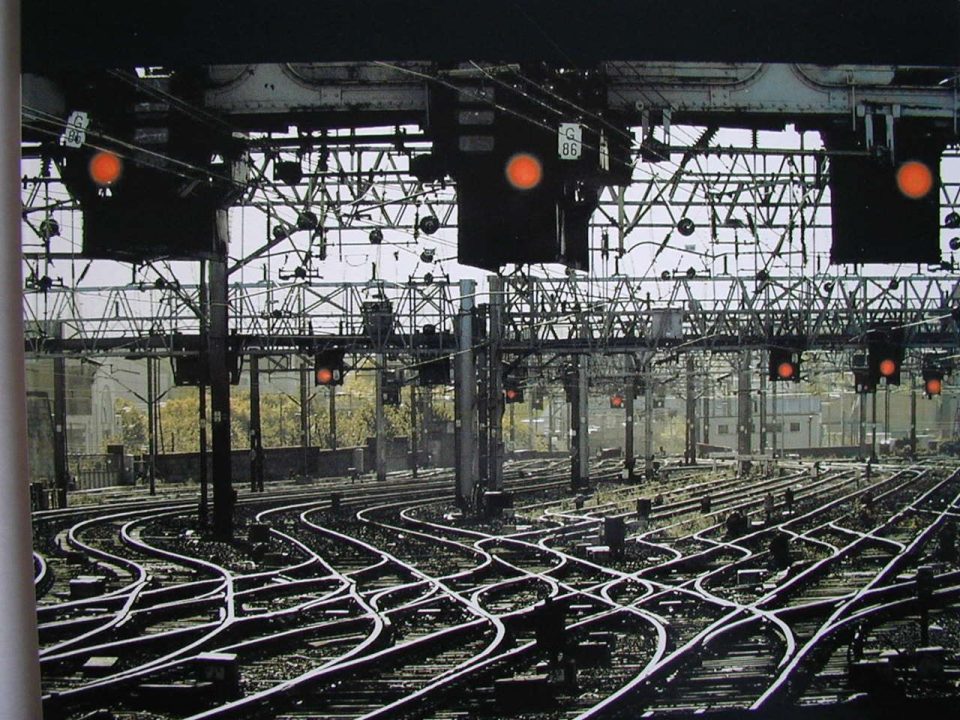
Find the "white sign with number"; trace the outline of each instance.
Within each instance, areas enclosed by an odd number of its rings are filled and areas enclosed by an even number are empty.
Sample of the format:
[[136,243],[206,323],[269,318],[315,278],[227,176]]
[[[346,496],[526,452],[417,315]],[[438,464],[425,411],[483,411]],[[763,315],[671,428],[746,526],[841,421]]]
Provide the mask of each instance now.
[[76,148],[81,148],[86,138],[85,130],[89,125],[89,118],[87,113],[82,111],[74,111],[70,115],[67,121],[65,130],[60,139],[61,144],[67,147]]
[[576,160],[581,157],[582,149],[582,127],[577,123],[562,123],[559,125],[558,138],[558,150],[559,158],[563,160]]

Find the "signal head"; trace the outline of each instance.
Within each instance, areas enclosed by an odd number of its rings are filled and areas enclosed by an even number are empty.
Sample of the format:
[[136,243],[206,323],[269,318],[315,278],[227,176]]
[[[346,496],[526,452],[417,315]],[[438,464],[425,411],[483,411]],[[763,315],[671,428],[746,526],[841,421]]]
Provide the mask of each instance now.
[[911,160],[901,164],[896,171],[896,181],[898,189],[907,198],[916,200],[925,197],[932,190],[934,183],[933,173],[927,164],[919,161]]
[[924,387],[924,391],[929,398],[935,395],[940,395],[942,392],[942,379],[934,377],[925,381]]
[[777,374],[780,379],[787,380],[793,379],[797,373],[796,365],[790,361],[780,362],[777,368]]
[[115,184],[122,175],[123,165],[121,158],[113,152],[107,151],[99,151],[90,158],[88,165],[88,173],[93,182],[102,187],[109,187]]
[[316,380],[319,385],[330,385],[333,381],[333,371],[329,368],[323,367],[316,370]]
[[891,358],[883,358],[878,365],[880,375],[886,378],[890,378],[897,372],[898,368],[897,362]]
[[525,191],[536,188],[541,182],[543,178],[543,168],[539,159],[530,153],[521,152],[513,155],[507,160],[504,171],[507,180],[514,189]]

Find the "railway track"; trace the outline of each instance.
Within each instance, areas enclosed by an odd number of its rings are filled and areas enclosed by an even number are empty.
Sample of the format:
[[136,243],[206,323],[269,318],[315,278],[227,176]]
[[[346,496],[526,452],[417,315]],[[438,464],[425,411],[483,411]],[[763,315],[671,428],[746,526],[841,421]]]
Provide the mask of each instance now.
[[[46,717],[78,720],[101,708],[114,718],[495,718],[521,713],[530,718],[677,716],[695,712],[752,708],[756,711],[848,700],[870,688],[869,673],[892,672],[901,684],[956,694],[960,667],[960,566],[948,547],[960,513],[960,471],[936,464],[865,467],[846,463],[784,467],[770,476],[739,477],[725,466],[671,472],[661,481],[623,484],[614,463],[597,464],[593,494],[570,494],[563,465],[525,462],[504,473],[515,504],[501,516],[465,519],[452,505],[450,476],[390,477],[389,485],[340,481],[239,498],[236,542],[213,543],[195,526],[193,503],[179,499],[118,502],[36,514],[35,563]],[[926,651],[924,675],[906,660],[879,662],[912,627],[919,611],[932,615],[938,651]],[[618,521],[625,529],[623,546],[603,528]]]

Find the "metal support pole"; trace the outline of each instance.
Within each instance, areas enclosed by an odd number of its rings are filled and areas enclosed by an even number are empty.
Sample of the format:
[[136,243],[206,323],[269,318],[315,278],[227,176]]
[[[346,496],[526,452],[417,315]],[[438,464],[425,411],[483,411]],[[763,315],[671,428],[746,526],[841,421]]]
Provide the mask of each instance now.
[[336,386],[332,384],[329,388],[329,443],[331,449],[336,450],[338,446],[337,429],[336,396]]
[[910,434],[909,438],[910,450],[910,455],[911,459],[915,459],[917,454],[917,434],[916,430],[917,412],[917,393],[913,383],[911,380],[910,401]]
[[[759,421],[759,437],[758,442],[760,454],[765,454],[767,445],[767,412],[766,403],[768,374],[763,371],[760,375],[760,383],[758,403]],[[773,383],[774,387],[777,384]]]
[[415,479],[418,475],[418,450],[417,405],[418,397],[416,383],[410,384],[410,471]]
[[689,463],[696,464],[697,456],[698,428],[696,414],[695,359],[692,353],[688,353],[686,364],[686,457]]
[[573,395],[570,408],[571,446],[571,486],[574,491],[586,487],[589,481],[588,408],[588,376],[589,360],[587,355],[573,355],[574,376],[573,381]]
[[454,368],[456,417],[455,421],[456,459],[456,499],[458,506],[465,510],[473,508],[478,469],[476,438],[476,370],[474,364],[473,331],[473,315],[476,284],[474,280],[461,280],[459,285],[460,297],[460,309],[457,319],[457,351]]
[[547,447],[548,453],[554,453],[554,445],[553,441],[554,435],[554,404],[552,391],[549,391],[547,398],[547,410],[548,414],[547,423],[547,430],[548,434],[547,439]]
[[635,411],[636,373],[631,370],[627,376],[625,386],[625,399],[624,406],[625,412],[624,465],[628,478],[633,478],[636,459],[635,454],[634,435]]
[[702,421],[703,419],[703,443],[707,446],[710,442],[710,397],[705,388],[705,394],[703,398]]
[[151,496],[155,495],[156,489],[155,485],[157,446],[156,436],[157,432],[157,399],[155,371],[156,358],[151,355],[146,357],[147,369],[147,397],[148,419],[148,450],[149,454],[148,467],[149,492]]
[[779,422],[778,415],[778,384],[773,382],[771,396],[771,408],[772,424],[773,430],[771,434],[772,448],[772,453],[773,457],[777,457],[778,453]]
[[207,417],[206,407],[207,403],[207,397],[206,386],[201,384],[198,388],[199,402],[199,472],[200,496],[199,517],[201,525],[205,526],[208,522],[209,512],[208,486]]
[[747,349],[740,354],[740,364],[738,378],[738,454],[742,456],[749,456],[752,452],[752,400],[751,351]]
[[375,378],[375,468],[377,481],[382,482],[386,481],[386,438],[383,402],[383,385],[384,365],[387,357],[382,353],[377,353],[376,357]]
[[877,394],[875,391],[872,395],[872,407],[871,450],[870,458],[875,462],[877,458]]
[[235,499],[232,482],[230,420],[230,388],[227,367],[228,318],[228,297],[226,256],[222,255],[208,262],[209,272],[210,318],[208,338],[208,361],[211,395],[212,429],[213,525],[214,536],[221,540],[231,540],[233,532],[233,514]]
[[62,355],[54,356],[53,362],[54,454],[54,465],[57,500],[57,507],[66,508],[68,501],[69,472],[68,459],[66,397],[66,364],[65,359]]
[[650,366],[646,365],[643,370],[644,376],[644,475],[647,479],[651,479],[654,473],[653,462],[654,458],[653,449],[653,385],[654,381]]
[[[206,527],[209,519],[207,429],[207,414],[206,409],[207,401],[206,386],[202,381],[198,386],[198,404],[199,408],[198,417],[199,430],[198,434],[199,450],[198,456],[199,466],[200,499],[198,516],[201,527]],[[207,269],[205,261],[201,260],[199,264],[199,307],[200,363],[203,368],[209,368],[208,348],[209,344],[209,302],[206,279]]]
[[32,549],[27,456],[28,444],[24,344],[21,246],[19,241],[21,229],[20,158],[20,2],[0,2],[0,154],[0,212],[4,241],[0,250],[0,337],[4,338],[6,352],[0,353],[0,387],[4,388],[0,401],[0,459],[3,481],[0,485],[0,501],[4,510],[0,516],[0,578],[0,622],[3,628],[2,669],[0,673],[0,718],[42,718]]
[[888,385],[885,390],[884,409],[884,433],[886,441],[889,442],[890,438],[890,386]]
[[516,444],[515,446],[516,439],[515,416],[515,403],[510,403],[509,414],[509,439],[512,452],[516,450]]
[[866,393],[860,393],[857,397],[857,401],[860,405],[860,457],[863,458],[867,456],[867,397]]
[[260,396],[259,361],[259,355],[251,354],[249,358],[250,420],[250,457],[251,491],[263,491],[263,459]]
[[309,418],[310,403],[308,382],[311,372],[308,361],[303,357],[301,357],[299,376],[299,406],[301,461],[301,473],[303,477],[307,477],[309,473],[309,449],[310,445]]
[[503,321],[503,291],[501,277],[491,275],[488,279],[489,293],[488,378],[487,389],[489,446],[488,453],[488,490],[502,491],[503,477],[503,430],[502,425],[505,406],[504,402],[501,345]]
[[[535,417],[535,410],[533,402],[531,398],[529,405],[528,430],[528,449],[532,451],[536,449],[536,430],[538,423],[534,423]],[[541,413],[542,415],[542,400],[540,403]],[[540,392],[539,387],[536,392]]]
[[489,349],[485,341],[488,311],[488,305],[477,305],[474,311],[472,320],[474,329],[473,337],[481,342],[473,349],[474,359],[473,365],[476,381],[474,392],[475,396],[478,434],[475,440],[478,457],[477,476],[481,481],[489,484],[490,473],[489,468],[490,433],[489,374]]

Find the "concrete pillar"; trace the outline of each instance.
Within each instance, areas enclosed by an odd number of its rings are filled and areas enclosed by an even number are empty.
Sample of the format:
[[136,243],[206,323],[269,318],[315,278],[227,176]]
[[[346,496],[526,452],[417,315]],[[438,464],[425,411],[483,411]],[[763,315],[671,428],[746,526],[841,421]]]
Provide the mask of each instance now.
[[4,628],[0,662],[0,718],[41,718],[37,630],[33,577],[32,544],[27,459],[26,402],[22,290],[23,286],[20,237],[21,210],[20,187],[20,61],[19,2],[0,2],[0,153],[0,212],[4,241],[0,246],[0,297],[0,335],[8,346],[0,355],[0,427],[0,464],[4,481],[0,485],[0,501],[4,510],[0,515],[0,578],[0,624]]

